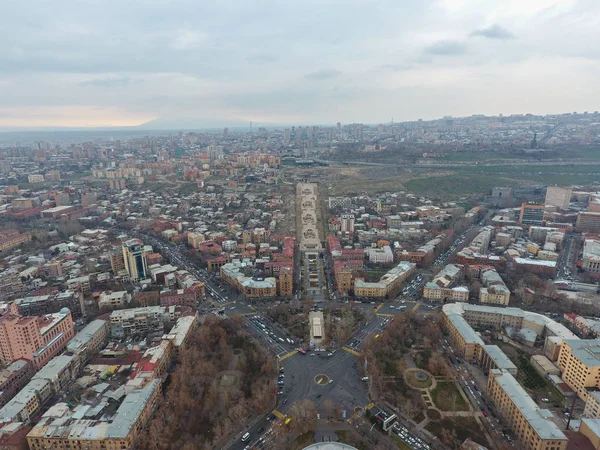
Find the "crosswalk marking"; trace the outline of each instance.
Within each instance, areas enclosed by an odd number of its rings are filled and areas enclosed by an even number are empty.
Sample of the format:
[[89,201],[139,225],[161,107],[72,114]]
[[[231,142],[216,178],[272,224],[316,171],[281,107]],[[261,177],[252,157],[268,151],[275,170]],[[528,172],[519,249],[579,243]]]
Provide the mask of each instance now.
[[382,317],[394,317],[394,315],[393,314],[383,313],[378,313],[377,316]]
[[415,305],[412,309],[413,313],[414,312],[419,308],[420,305],[421,307],[421,303],[419,302],[415,304]]
[[342,349],[356,356],[360,356],[360,352],[357,351],[348,347],[344,346]]
[[296,350],[294,350],[280,357],[279,360],[280,362],[294,355],[299,352]]

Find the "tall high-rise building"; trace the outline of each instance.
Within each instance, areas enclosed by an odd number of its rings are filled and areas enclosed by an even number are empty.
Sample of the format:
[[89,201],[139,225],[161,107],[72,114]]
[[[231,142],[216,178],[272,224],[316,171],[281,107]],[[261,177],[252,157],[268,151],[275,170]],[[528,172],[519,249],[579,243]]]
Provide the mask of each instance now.
[[570,201],[572,194],[572,187],[567,187],[549,186],[546,191],[545,204],[547,206],[553,206],[558,208],[562,210],[568,210]]
[[291,136],[290,130],[289,128],[285,128],[284,131],[284,142],[285,144],[289,144]]
[[135,281],[145,279],[148,273],[147,262],[142,241],[139,239],[132,239],[123,243],[122,250],[125,267],[130,279]]
[[283,297],[291,297],[293,294],[293,274],[291,268],[285,267],[281,269],[278,280],[279,284],[279,295]]
[[341,124],[342,126],[341,122],[338,122],[337,125],[337,131],[340,132],[341,130]]
[[60,312],[43,316],[30,316],[24,317],[17,314],[6,314],[0,318],[0,358],[3,364],[8,364],[17,359],[24,358],[33,362],[34,367],[39,368],[46,364],[50,359],[60,353],[75,333],[71,314],[68,308],[63,308]]
[[520,215],[519,219],[519,223],[525,225],[536,225],[538,226],[543,224],[543,220],[545,207],[544,205],[532,204],[523,203],[521,207]]
[[355,217],[353,214],[342,214],[341,217],[341,231],[344,233],[350,234],[354,233]]
[[227,127],[225,127],[223,131],[223,135],[224,137],[228,137],[228,135],[229,131]]
[[214,161],[223,159],[223,149],[221,146],[209,145],[207,149],[208,154],[211,161]]

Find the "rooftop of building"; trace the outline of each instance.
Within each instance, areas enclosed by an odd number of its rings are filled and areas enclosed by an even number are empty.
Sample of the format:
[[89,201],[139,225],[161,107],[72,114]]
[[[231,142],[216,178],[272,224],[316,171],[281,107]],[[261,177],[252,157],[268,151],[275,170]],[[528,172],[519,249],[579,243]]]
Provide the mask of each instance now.
[[71,205],[64,205],[62,206],[58,206],[46,209],[46,210],[43,211],[49,213],[54,213],[63,211],[74,207]]
[[164,336],[163,339],[167,339],[171,341],[176,348],[181,346],[190,329],[193,325],[198,316],[186,316],[179,318],[169,333]]
[[517,370],[517,367],[503,351],[496,345],[484,345],[485,350],[497,366],[498,368],[508,370]]
[[0,370],[0,386],[2,385],[9,379],[13,376],[13,374],[22,370],[31,363],[25,359],[17,359],[9,364],[8,366]]
[[448,314],[447,317],[448,319],[453,325],[461,335],[467,344],[474,344],[483,346],[484,344],[481,338],[461,315],[457,314]]
[[593,367],[600,366],[600,339],[580,340],[582,339],[568,339],[563,342],[572,348],[572,355],[588,367]]
[[556,267],[557,263],[556,261],[552,261],[535,259],[516,257],[518,258],[514,258],[514,260],[517,264],[528,265],[533,265],[549,267],[554,268]]
[[120,387],[113,391],[108,383],[100,383],[93,386],[88,390],[89,397],[82,398],[81,402],[73,406],[68,403],[57,403],[44,414],[39,422],[29,433],[28,437],[63,438],[89,440],[114,439],[121,439],[127,436],[141,414],[153,392],[161,381],[154,379],[141,388],[132,388],[128,395],[126,389]]
[[88,324],[79,332],[69,342],[67,347],[70,352],[77,353],[83,349],[84,349],[87,344],[101,328],[106,326],[106,321],[97,319],[93,321]]
[[551,419],[553,414],[548,410],[540,408],[511,374],[506,371],[494,369],[489,372],[494,376],[498,384],[525,418],[530,425],[541,439],[564,440],[568,439],[565,435]]

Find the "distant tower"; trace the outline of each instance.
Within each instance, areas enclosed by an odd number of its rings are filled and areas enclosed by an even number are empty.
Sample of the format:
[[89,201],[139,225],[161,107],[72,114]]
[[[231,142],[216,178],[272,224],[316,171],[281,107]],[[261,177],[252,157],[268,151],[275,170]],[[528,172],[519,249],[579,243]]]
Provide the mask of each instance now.
[[341,131],[341,122],[338,122],[337,125],[337,130],[338,132]]
[[229,131],[227,127],[225,127],[223,131],[223,135],[224,137],[228,137],[228,131]]
[[253,125],[251,120],[250,122],[250,132],[252,135],[253,131]]
[[530,148],[532,149],[536,149],[537,147],[537,133],[534,133],[534,136],[530,144]]

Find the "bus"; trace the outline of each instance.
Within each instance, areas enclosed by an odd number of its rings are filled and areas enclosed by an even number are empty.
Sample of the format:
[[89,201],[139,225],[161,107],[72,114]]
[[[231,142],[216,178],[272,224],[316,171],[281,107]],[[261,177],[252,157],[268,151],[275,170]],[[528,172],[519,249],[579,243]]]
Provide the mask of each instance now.
[[307,354],[306,353],[306,351],[304,349],[300,348],[298,348],[298,352],[303,355]]

